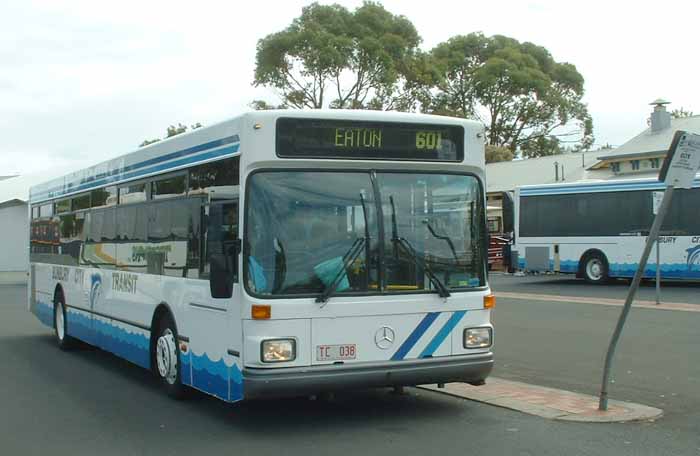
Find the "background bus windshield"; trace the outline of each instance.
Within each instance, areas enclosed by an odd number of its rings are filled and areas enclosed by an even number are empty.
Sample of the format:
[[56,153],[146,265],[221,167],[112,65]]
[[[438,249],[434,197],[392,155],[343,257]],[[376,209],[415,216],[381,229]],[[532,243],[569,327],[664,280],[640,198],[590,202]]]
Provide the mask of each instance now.
[[338,284],[336,293],[361,292],[433,292],[436,286],[430,278],[430,272],[449,289],[478,287],[485,284],[483,241],[484,222],[481,189],[474,176],[406,173],[377,173],[374,183],[367,172],[275,172],[256,173],[249,180],[245,242],[245,283],[250,293],[261,295],[312,295],[320,293],[335,280]]

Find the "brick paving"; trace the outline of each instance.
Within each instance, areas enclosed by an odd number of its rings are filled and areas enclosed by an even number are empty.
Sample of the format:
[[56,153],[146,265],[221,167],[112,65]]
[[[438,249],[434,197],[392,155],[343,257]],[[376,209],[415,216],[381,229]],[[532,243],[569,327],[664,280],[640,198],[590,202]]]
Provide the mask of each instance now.
[[598,411],[598,398],[573,392],[490,377],[485,385],[475,386],[459,383],[447,384],[442,390],[435,385],[423,386],[423,388],[467,399],[503,407],[546,418],[570,421],[599,422],[618,422],[635,421],[656,419],[662,415],[662,410],[634,403],[615,401],[610,400],[608,410],[604,412]]

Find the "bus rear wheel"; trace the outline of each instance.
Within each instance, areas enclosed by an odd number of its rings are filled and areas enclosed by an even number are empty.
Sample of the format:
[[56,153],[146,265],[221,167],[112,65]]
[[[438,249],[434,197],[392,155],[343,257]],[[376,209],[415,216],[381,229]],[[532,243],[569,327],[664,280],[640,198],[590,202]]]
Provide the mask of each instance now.
[[58,292],[56,295],[54,301],[54,333],[57,344],[61,350],[67,350],[73,347],[76,340],[69,336],[67,332],[67,323],[65,303],[62,293]]
[[181,381],[179,351],[177,341],[177,335],[176,328],[173,317],[168,313],[164,315],[160,319],[155,330],[157,331],[151,352],[153,358],[152,362],[154,371],[163,387],[168,395],[176,399],[180,399],[184,398],[186,392],[186,388]]
[[604,254],[597,252],[592,252],[584,256],[582,270],[583,276],[586,281],[591,284],[601,284],[606,283],[609,277],[608,274],[608,264]]

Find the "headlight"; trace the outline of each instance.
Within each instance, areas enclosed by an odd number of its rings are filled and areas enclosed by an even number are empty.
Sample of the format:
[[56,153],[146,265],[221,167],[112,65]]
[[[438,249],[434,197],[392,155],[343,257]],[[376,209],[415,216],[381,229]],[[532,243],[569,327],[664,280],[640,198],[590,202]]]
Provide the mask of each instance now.
[[470,349],[491,347],[492,341],[492,328],[469,328],[464,330],[463,342],[464,348]]
[[275,339],[271,340],[266,340],[261,343],[261,361],[265,363],[269,363],[293,361],[296,357],[296,343],[294,339]]

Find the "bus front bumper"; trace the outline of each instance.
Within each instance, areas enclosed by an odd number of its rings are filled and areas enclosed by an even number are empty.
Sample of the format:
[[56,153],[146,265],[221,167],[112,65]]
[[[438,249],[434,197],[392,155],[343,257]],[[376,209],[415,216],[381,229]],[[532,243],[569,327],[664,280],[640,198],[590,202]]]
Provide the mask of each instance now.
[[243,379],[244,398],[291,396],[314,394],[321,392],[378,387],[403,386],[455,382],[480,383],[487,378],[493,367],[493,352],[479,354],[377,363],[365,363],[312,366],[308,367],[263,369],[245,368],[242,373]]

